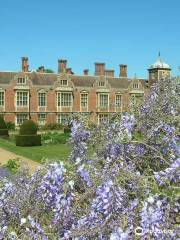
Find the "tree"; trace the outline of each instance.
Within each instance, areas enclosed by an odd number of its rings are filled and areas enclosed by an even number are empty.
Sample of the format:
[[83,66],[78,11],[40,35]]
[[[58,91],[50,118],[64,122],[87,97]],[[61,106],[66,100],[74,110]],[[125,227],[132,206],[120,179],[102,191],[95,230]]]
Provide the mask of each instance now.
[[50,69],[45,69],[45,72],[48,73],[54,73],[54,71]]

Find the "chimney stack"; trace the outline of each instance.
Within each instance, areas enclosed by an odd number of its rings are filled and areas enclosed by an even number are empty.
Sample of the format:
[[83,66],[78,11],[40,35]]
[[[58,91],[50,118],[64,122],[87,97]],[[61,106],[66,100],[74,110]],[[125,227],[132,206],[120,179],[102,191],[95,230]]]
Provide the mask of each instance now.
[[61,59],[59,59],[58,62],[58,73],[66,73],[67,60]]
[[100,75],[104,75],[105,73],[105,63],[95,63],[95,75],[99,76]]
[[89,73],[89,69],[84,69],[83,73],[85,74],[83,75],[88,75]]
[[28,58],[29,57],[22,57],[22,72],[28,72],[29,71]]
[[105,76],[114,77],[114,70],[105,70]]
[[119,77],[127,77],[127,65],[122,64],[118,66],[120,66],[120,73]]

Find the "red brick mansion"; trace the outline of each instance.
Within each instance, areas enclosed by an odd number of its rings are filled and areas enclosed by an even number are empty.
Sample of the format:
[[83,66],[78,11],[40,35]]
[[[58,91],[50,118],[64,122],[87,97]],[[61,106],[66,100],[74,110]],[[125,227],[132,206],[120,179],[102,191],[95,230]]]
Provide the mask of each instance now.
[[58,73],[46,73],[45,69],[42,65],[37,71],[29,71],[28,57],[22,57],[22,68],[20,72],[0,72],[0,114],[4,115],[4,119],[7,121],[15,122],[16,125],[20,125],[24,120],[30,118],[40,125],[43,125],[47,123],[58,123],[63,124],[72,113],[79,113],[90,114],[93,121],[100,122],[108,118],[109,114],[117,112],[127,111],[129,107],[130,103],[134,103],[142,100],[143,96],[148,90],[148,86],[165,75],[170,75],[171,70],[168,64],[164,63],[159,57],[155,63],[149,67],[149,79],[143,79],[136,78],[131,79],[127,77],[127,65],[121,64],[118,78],[114,74],[114,70],[105,69],[105,63],[95,63],[95,74],[92,76],[88,74],[88,69],[85,69],[82,75],[77,75],[72,72],[71,68],[67,68],[67,60],[58,60]]

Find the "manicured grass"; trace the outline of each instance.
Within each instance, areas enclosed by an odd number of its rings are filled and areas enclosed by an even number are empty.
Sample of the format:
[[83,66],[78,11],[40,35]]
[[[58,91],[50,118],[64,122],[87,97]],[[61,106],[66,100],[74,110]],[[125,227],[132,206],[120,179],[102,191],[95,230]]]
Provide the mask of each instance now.
[[37,162],[41,162],[44,159],[57,160],[61,160],[65,162],[66,162],[70,152],[70,146],[66,144],[46,145],[30,147],[22,147],[16,146],[14,142],[3,139],[0,138],[0,147],[5,149],[18,155],[20,155],[33,160]]

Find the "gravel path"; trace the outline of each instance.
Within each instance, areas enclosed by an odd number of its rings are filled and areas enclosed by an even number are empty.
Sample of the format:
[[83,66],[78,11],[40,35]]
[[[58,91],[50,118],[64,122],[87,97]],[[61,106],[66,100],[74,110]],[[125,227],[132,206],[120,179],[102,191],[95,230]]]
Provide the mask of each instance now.
[[30,170],[30,172],[34,172],[40,164],[38,164],[38,163],[34,161],[29,159],[22,156],[17,155],[4,149],[0,148],[0,165],[3,164],[8,163],[6,162],[10,159],[14,159],[19,158],[19,159],[22,163],[23,164],[27,166],[28,166],[28,167]]

